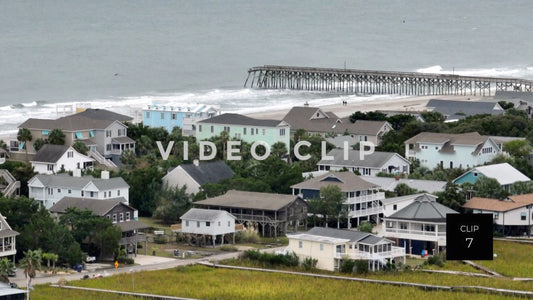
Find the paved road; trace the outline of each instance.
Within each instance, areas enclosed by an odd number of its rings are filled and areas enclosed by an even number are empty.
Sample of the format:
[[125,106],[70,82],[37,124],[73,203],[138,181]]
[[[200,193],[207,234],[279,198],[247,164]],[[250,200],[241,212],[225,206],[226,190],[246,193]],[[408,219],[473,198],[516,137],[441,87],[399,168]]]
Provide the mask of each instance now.
[[[122,273],[145,271],[160,270],[173,268],[179,266],[194,264],[200,261],[216,261],[238,257],[242,252],[227,252],[197,259],[168,259],[163,262],[159,262],[140,265],[120,267],[116,270],[112,267],[105,269],[94,271],[71,274],[67,275],[63,274],[59,275],[54,275],[32,278],[32,285],[51,283],[57,283],[62,278],[64,278],[68,281],[79,280],[85,275],[91,276],[96,273],[102,274],[104,276],[110,276]],[[19,269],[15,278],[10,278],[11,282],[15,283],[20,287],[26,287],[27,283],[26,279],[23,274],[23,271]],[[272,252],[286,248],[284,246],[279,248],[272,248],[261,250],[267,252]]]

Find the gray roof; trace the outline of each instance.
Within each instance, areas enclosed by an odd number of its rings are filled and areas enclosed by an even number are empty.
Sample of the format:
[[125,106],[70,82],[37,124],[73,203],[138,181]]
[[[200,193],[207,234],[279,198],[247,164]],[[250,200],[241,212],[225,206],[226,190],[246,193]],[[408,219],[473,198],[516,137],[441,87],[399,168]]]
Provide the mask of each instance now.
[[447,181],[420,180],[414,179],[406,179],[402,178],[398,180],[394,178],[388,177],[382,177],[366,176],[365,180],[374,184],[385,190],[390,191],[394,191],[394,190],[398,184],[402,183],[421,192],[424,191],[430,193],[438,192],[444,190]]
[[32,162],[41,162],[56,163],[70,147],[71,146],[65,145],[59,145],[45,144],[37,153],[32,160]]
[[348,156],[346,161],[344,158],[344,149],[333,149],[327,153],[327,156],[332,156],[335,158],[332,160],[320,160],[317,165],[329,165],[353,167],[359,167],[376,168],[381,169],[385,163],[395,156],[399,157],[409,164],[409,161],[404,158],[397,153],[389,152],[380,152],[376,151],[369,155],[365,155],[363,160],[360,159],[360,151],[351,149],[348,149]]
[[[375,121],[359,120],[354,123],[351,122],[348,117],[344,118],[340,118],[331,112],[325,112],[316,107],[293,107],[285,116],[282,120],[289,124],[292,130],[303,129],[310,132],[332,133],[342,134],[346,132],[352,134],[375,135],[379,135],[381,128],[388,122],[384,121]],[[321,117],[316,117],[317,112]]]
[[50,212],[55,213],[65,213],[67,209],[72,207],[77,208],[83,210],[89,210],[95,214],[99,216],[104,216],[108,212],[115,207],[119,205],[123,205],[132,208],[124,203],[126,201],[123,197],[117,198],[112,198],[103,200],[99,199],[78,198],[70,197],[64,197],[55,204],[49,209]]
[[274,127],[278,126],[283,121],[279,120],[270,120],[256,119],[248,117],[243,115],[232,113],[226,113],[199,121],[198,124],[219,124],[238,125],[255,126]]
[[233,170],[223,161],[209,161],[207,162],[202,162],[197,165],[193,164],[186,164],[180,165],[182,169],[190,175],[199,185],[203,185],[207,183],[216,183],[224,179],[232,178],[234,174]]
[[481,135],[477,132],[473,132],[457,134],[443,133],[425,132],[421,132],[415,136],[410,138],[403,143],[407,144],[428,143],[440,144],[455,145],[469,145],[476,146],[483,143],[487,141],[491,137]]
[[71,131],[97,129],[104,129],[116,121],[127,121],[132,120],[132,118],[124,115],[118,114],[102,109],[88,109],[83,112],[59,118],[54,120],[48,119],[38,119],[30,118],[17,127],[19,128],[38,129],[43,129],[52,130],[58,128],[64,131]]
[[328,173],[312,178],[300,183],[291,186],[291,188],[311,190],[319,190],[323,187],[333,185],[339,186],[340,190],[344,192],[349,192],[361,190],[366,190],[370,189],[377,188],[377,185],[369,182],[356,175],[352,172],[328,172]]
[[248,208],[262,210],[277,211],[296,201],[302,198],[292,195],[268,193],[252,192],[244,191],[230,190],[224,195],[195,202],[192,204],[204,206],[215,206],[237,208]]
[[533,101],[533,92],[512,91],[496,91],[494,97],[494,99],[501,100],[506,100],[508,101],[514,99],[519,99],[524,100]]
[[504,111],[498,103],[492,102],[470,101],[464,101],[444,100],[432,99],[427,103],[426,107],[431,108],[435,111],[439,112],[448,117],[446,118],[452,120],[458,119],[462,119],[468,116],[479,114],[488,114],[495,115],[502,114]]
[[0,238],[8,237],[11,236],[15,236],[19,235],[19,233],[15,231],[10,229],[5,229],[7,230],[0,230]]
[[214,221],[221,217],[225,215],[227,215],[234,219],[236,218],[225,210],[216,210],[204,209],[192,208],[180,217],[181,220],[185,220],[206,221]]
[[91,176],[85,176],[79,177],[71,176],[65,173],[60,174],[55,174],[51,175],[43,174],[39,174],[33,177],[38,179],[44,186],[49,187],[57,187],[64,188],[81,189],[91,182],[100,190],[106,190],[118,188],[129,188],[129,186],[123,178],[119,177],[115,177],[107,179],[95,178]]
[[119,222],[114,224],[116,226],[120,228],[122,232],[132,231],[133,230],[149,228],[151,226],[149,226],[142,222],[137,220],[131,219],[130,220],[130,221]]
[[389,241],[384,238],[375,236],[375,235],[369,233],[352,230],[340,229],[329,228],[319,227],[313,227],[312,229],[306,232],[306,234],[315,235],[319,236],[330,237],[350,240],[350,242],[360,242],[364,240],[366,244],[375,244],[385,240]]
[[135,143],[135,141],[129,137],[125,136],[121,136],[123,137],[116,137],[112,138],[112,142],[125,144],[126,143]]
[[388,217],[388,219],[400,219],[418,221],[442,222],[446,222],[446,214],[456,214],[459,213],[435,201],[435,198],[430,197],[424,194],[416,198],[414,202],[402,209]]
[[407,200],[413,200],[421,196],[425,195],[429,197],[432,197],[436,199],[437,197],[433,195],[422,193],[418,193],[416,194],[408,195],[396,197],[387,198],[380,201],[384,204],[383,205],[389,204],[406,201]]

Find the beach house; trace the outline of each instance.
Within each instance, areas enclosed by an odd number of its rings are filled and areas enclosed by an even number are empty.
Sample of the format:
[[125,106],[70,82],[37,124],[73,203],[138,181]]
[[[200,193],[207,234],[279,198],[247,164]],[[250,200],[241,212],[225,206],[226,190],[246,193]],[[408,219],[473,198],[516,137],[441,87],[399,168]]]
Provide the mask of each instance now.
[[458,101],[450,100],[430,99],[426,105],[426,109],[430,111],[438,112],[445,116],[447,122],[457,121],[473,115],[484,114],[496,115],[503,114],[504,110],[497,102],[483,101]]
[[171,133],[174,127],[179,127],[182,131],[182,135],[187,136],[195,135],[195,125],[197,121],[203,120],[220,114],[220,108],[210,105],[197,104],[195,105],[190,105],[166,103],[152,103],[143,110],[143,124],[147,126],[155,128],[160,127],[164,128]]
[[291,186],[293,195],[300,195],[307,200],[321,198],[320,192],[321,188],[332,185],[338,186],[345,195],[344,205],[346,206],[348,213],[348,227],[357,227],[361,221],[365,220],[380,223],[383,211],[381,200],[385,199],[385,194],[378,191],[378,186],[367,181],[356,175],[352,172],[329,172],[322,175],[312,178],[300,183]]
[[306,232],[290,234],[287,235],[289,241],[288,250],[295,253],[302,261],[307,258],[317,259],[317,268],[332,271],[339,271],[342,261],[347,259],[368,261],[368,268],[373,271],[383,269],[389,263],[400,261],[405,262],[405,248],[394,246],[394,242],[385,238],[376,236],[369,233],[352,230],[315,227]]
[[226,113],[203,120],[197,122],[196,131],[196,137],[198,141],[205,140],[215,136],[219,136],[223,131],[227,132],[230,138],[244,141],[251,144],[259,141],[264,142],[271,147],[276,143],[281,142],[289,149],[290,145],[290,127],[286,122],[278,120],[267,120],[251,118],[243,115],[231,113]]
[[528,182],[532,180],[509,164],[507,163],[502,163],[498,164],[480,166],[476,167],[466,172],[452,181],[456,184],[462,184],[466,182],[473,184],[481,177],[486,177],[491,178],[497,180],[504,190],[509,192],[511,185],[517,182]]
[[201,209],[197,208],[192,208],[180,217],[181,221],[180,226],[173,226],[173,230],[171,231],[190,235],[198,238],[198,236],[208,236],[209,240],[208,243],[212,243],[213,247],[215,247],[217,240],[217,236],[219,239],[219,243],[223,245],[225,237],[228,234],[232,235],[234,242],[235,224],[236,217],[224,210]]
[[84,170],[92,169],[94,164],[95,160],[76,151],[72,146],[64,145],[59,145],[45,144],[37,153],[30,162],[35,172],[42,174],[53,174],[59,172],[70,172],[77,169]]
[[194,160],[192,164],[182,164],[172,169],[162,178],[163,186],[167,188],[181,187],[186,186],[186,192],[190,194],[198,193],[201,189],[201,186],[208,183],[217,183],[224,179],[228,179],[234,176],[233,170],[223,161],[213,161],[199,162],[198,160]]
[[362,156],[360,155],[360,151],[351,149],[333,149],[317,163],[318,170],[329,170],[333,171],[346,170],[353,172],[357,171],[360,174],[366,176],[375,176],[379,173],[392,174],[409,174],[410,166],[410,162],[397,153],[389,152],[384,152],[374,151],[373,153]]
[[431,169],[438,167],[445,168],[469,168],[489,162],[502,152],[502,151],[492,137],[487,136],[483,136],[476,132],[457,134],[422,132],[404,142],[405,146],[405,157],[408,159],[415,159],[419,161],[421,166]]
[[16,155],[21,159],[25,158],[26,149],[30,160],[37,152],[33,146],[37,139],[47,140],[54,129],[60,129],[65,136],[65,141],[64,145],[71,146],[78,141],[86,144],[89,150],[88,155],[98,161],[99,163],[107,165],[106,160],[111,160],[115,164],[119,164],[121,155],[123,151],[128,150],[135,151],[135,141],[127,136],[127,127],[123,122],[133,120],[130,117],[102,109],[87,109],[78,113],[56,119],[40,119],[30,118],[18,126],[19,129],[25,128],[29,130],[32,136],[31,141],[21,142],[14,140],[10,141],[10,151]]
[[463,206],[468,212],[477,213],[488,213],[493,214],[494,230],[499,232],[505,236],[531,236],[531,231],[533,224],[533,194],[524,194],[522,195],[512,195],[503,200],[474,197],[466,202]]
[[72,177],[67,173],[47,175],[49,174],[39,174],[33,177],[28,181],[29,197],[38,201],[48,209],[65,197],[105,200],[114,199],[129,204],[129,185],[120,177],[109,178],[109,171],[102,171],[101,178],[95,178],[91,176],[81,176],[81,170],[75,170]]
[[[418,195],[414,200],[406,199],[401,199],[411,203],[391,215],[387,216],[383,218],[384,227],[383,236],[395,241],[397,246],[404,247],[407,253],[420,255],[423,250],[430,254],[436,254],[445,249],[446,245],[446,214],[456,214],[459,213],[437,202],[436,197],[426,194]],[[387,209],[390,205],[395,205],[394,200],[386,203]]]
[[12,261],[15,262],[15,256],[17,252],[16,247],[16,236],[20,234],[13,230],[8,223],[5,218],[0,211],[0,258],[7,257],[12,257]]

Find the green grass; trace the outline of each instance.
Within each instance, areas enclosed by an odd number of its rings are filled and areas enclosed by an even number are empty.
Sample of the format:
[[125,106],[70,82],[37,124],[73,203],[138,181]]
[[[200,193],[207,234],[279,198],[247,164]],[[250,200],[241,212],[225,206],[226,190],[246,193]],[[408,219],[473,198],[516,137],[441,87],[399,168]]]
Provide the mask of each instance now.
[[121,296],[114,294],[109,294],[97,292],[84,291],[74,290],[61,289],[49,286],[50,285],[39,285],[34,287],[36,288],[30,293],[30,299],[46,300],[69,299],[99,300],[113,300],[117,299],[122,300],[138,300],[138,297],[133,297]]
[[[263,272],[220,269],[214,269],[202,266],[190,266],[166,270],[134,273],[135,292],[151,293],[155,294],[206,299],[342,299],[352,298],[356,295],[357,299],[422,299],[426,298],[435,299],[511,299],[511,297],[504,297],[497,295],[457,292],[437,291],[425,291],[421,289],[412,287],[404,287],[318,278],[312,278],[296,275],[267,273]],[[124,274],[96,280],[85,280],[70,282],[71,285],[95,288],[128,291],[133,290],[131,274]],[[48,287],[38,287],[32,294],[32,299],[53,299],[49,297],[54,294],[55,299],[97,299],[78,291],[73,292],[64,290],[52,290]],[[102,297],[97,297],[101,299],[109,299]]]
[[533,278],[533,244],[529,244],[503,241],[494,241],[494,253],[498,255],[491,261],[474,261],[477,263],[495,271],[505,276],[514,277],[528,277]]

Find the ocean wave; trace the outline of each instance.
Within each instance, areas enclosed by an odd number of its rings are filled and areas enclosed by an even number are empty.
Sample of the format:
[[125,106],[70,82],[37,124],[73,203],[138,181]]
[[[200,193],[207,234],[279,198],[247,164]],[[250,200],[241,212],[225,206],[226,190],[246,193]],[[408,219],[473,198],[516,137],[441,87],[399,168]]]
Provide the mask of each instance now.
[[463,69],[459,68],[445,69],[438,65],[417,69],[416,72],[424,73],[445,74],[451,74],[467,76],[494,77],[506,77],[528,79],[533,79],[533,67],[503,67],[485,68]]

